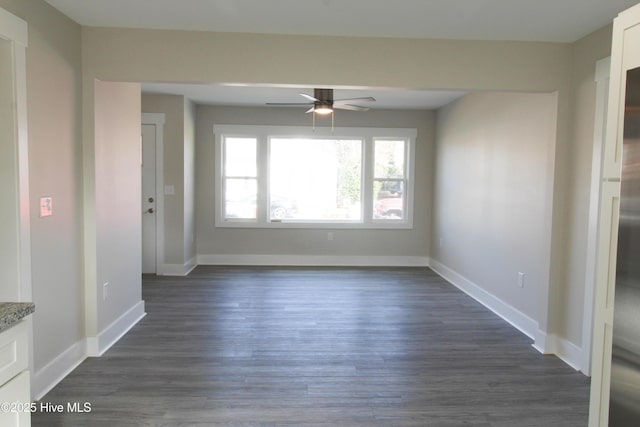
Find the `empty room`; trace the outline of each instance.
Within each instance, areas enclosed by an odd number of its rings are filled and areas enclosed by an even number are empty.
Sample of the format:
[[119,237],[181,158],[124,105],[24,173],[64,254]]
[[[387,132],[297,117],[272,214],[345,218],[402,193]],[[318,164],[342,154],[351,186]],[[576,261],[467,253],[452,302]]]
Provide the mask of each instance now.
[[[437,426],[572,426],[631,425],[625,394],[615,388],[608,324],[605,264],[616,258],[603,255],[615,239],[602,233],[616,223],[604,208],[612,182],[607,156],[614,102],[609,87],[624,95],[619,77],[634,61],[623,59],[639,37],[621,36],[634,16],[633,0],[517,3],[501,0],[440,2],[294,1],[0,0],[2,146],[2,341],[2,425]],[[609,419],[609,375],[613,381]]]

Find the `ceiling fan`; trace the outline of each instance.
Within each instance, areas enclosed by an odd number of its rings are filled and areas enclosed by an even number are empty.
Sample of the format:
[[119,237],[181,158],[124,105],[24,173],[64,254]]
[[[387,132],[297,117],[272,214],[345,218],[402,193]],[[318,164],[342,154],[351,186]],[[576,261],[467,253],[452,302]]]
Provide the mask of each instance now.
[[299,94],[308,100],[308,102],[300,103],[267,103],[267,105],[274,106],[306,106],[310,107],[305,113],[324,114],[330,114],[334,112],[334,109],[340,109],[356,111],[368,111],[370,108],[352,104],[356,102],[371,102],[376,100],[372,97],[367,97],[344,99],[334,100],[333,95],[333,89],[320,89],[316,88],[314,91],[314,96],[303,93]]

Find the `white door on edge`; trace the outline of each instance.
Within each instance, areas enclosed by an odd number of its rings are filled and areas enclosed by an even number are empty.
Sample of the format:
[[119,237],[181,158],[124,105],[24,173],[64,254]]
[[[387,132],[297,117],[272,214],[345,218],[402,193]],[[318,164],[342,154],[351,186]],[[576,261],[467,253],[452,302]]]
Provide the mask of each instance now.
[[142,209],[142,274],[155,274],[157,269],[156,260],[156,223],[157,219],[156,210],[156,126],[148,124],[142,124],[142,166],[141,170],[142,184],[142,201],[141,205]]

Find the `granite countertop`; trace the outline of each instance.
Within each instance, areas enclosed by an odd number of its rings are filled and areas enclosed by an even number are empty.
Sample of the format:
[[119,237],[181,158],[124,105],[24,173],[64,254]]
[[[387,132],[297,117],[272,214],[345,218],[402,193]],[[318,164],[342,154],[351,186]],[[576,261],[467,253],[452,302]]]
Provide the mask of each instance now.
[[22,303],[0,302],[0,331],[7,329],[27,316],[35,311],[35,303]]

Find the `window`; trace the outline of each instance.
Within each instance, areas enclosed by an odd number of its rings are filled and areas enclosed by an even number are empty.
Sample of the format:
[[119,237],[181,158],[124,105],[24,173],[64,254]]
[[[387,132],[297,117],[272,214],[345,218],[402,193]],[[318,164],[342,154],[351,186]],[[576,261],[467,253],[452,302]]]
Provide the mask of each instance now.
[[223,192],[225,196],[224,213],[224,218],[249,219],[257,219],[257,183],[258,179],[257,170],[257,138],[229,137],[224,142],[223,166],[224,174]]
[[362,139],[328,139],[322,138],[314,139],[294,137],[275,137],[269,139],[269,200],[270,204],[269,221],[291,219],[298,221],[360,221],[362,217],[361,208],[362,180]]
[[346,128],[327,129],[271,126],[215,125],[216,153],[216,225],[221,227],[330,228],[412,228],[413,184],[412,179],[413,151],[417,134],[415,129]]
[[406,154],[405,141],[396,139],[392,140],[380,139],[374,140],[374,167],[373,190],[374,208],[373,217],[377,219],[403,220],[406,211],[405,204],[404,189],[406,186],[406,173],[405,162]]

